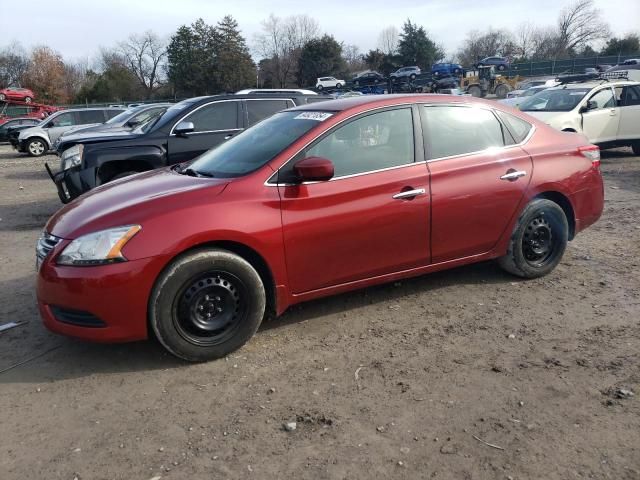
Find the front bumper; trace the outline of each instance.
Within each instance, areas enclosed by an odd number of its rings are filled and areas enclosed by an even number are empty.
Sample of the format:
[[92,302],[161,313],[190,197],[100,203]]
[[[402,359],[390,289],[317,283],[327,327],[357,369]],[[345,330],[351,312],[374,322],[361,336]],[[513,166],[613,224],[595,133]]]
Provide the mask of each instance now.
[[58,265],[52,260],[69,242],[64,240],[44,261],[37,275],[37,297],[38,307],[45,326],[52,332],[91,341],[109,343],[134,341],[146,339],[148,335],[147,322],[148,299],[156,279],[168,259],[163,257],[155,257],[102,266],[88,267],[71,267]]
[[46,162],[45,167],[50,177],[56,186],[60,200],[64,203],[68,203],[75,198],[95,187],[95,169],[83,169],[76,167],[54,173]]

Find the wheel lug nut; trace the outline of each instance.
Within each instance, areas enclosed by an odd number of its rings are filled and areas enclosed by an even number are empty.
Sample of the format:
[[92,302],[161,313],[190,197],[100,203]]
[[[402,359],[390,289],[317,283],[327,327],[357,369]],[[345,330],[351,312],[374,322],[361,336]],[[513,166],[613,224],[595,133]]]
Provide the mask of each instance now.
[[222,299],[218,296],[216,296],[215,299],[215,301],[219,301]]
[[217,312],[222,312],[223,309],[220,307],[218,307],[216,308]]
[[209,318],[211,317],[211,313],[207,313],[206,315],[208,319]]
[[200,305],[199,308],[200,311],[204,310],[204,306],[202,305]]

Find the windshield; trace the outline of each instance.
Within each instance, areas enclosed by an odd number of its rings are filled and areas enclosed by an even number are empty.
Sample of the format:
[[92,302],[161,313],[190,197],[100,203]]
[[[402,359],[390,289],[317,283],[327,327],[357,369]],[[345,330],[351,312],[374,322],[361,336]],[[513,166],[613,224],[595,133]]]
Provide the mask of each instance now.
[[190,165],[190,169],[200,175],[224,178],[231,178],[245,175],[263,166],[290,145],[296,140],[321,122],[332,116],[331,112],[288,111],[275,114],[243,132],[225,143],[205,153]]
[[116,124],[121,123],[127,121],[129,117],[133,114],[133,110],[126,110],[107,121],[106,124]]
[[578,104],[590,90],[589,88],[575,89],[563,89],[544,90],[532,96],[520,104],[520,111],[570,111],[578,105]]

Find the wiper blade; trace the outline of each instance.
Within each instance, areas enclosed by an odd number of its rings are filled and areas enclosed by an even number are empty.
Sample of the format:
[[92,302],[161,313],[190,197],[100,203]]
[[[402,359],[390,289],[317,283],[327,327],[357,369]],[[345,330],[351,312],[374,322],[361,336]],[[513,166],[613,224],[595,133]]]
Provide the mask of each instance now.
[[209,173],[197,171],[189,167],[184,169],[179,173],[195,177],[213,177],[213,175]]

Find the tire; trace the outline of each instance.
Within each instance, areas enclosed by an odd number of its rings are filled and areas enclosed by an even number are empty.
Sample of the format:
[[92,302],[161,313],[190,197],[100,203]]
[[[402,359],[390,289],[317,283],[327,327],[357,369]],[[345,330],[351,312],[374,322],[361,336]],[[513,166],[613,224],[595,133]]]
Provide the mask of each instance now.
[[0,101],[5,101],[6,99],[6,98],[5,94],[0,94]]
[[632,150],[635,155],[640,156],[640,142],[636,142],[631,145]]
[[495,92],[496,96],[501,99],[502,99],[506,98],[508,91],[509,93],[509,88],[506,84],[501,84],[496,87]]
[[482,92],[481,88],[477,85],[472,85],[468,87],[467,92],[470,94],[474,97],[478,98],[482,97]]
[[323,90],[323,86],[321,85],[317,85],[316,87],[318,91],[322,91]]
[[209,249],[195,251],[179,257],[170,264],[157,279],[149,301],[149,323],[160,343],[172,354],[185,360],[195,362],[206,361],[222,357],[240,348],[255,334],[265,315],[266,303],[265,288],[257,271],[244,259],[226,250]]
[[416,74],[410,74],[409,78],[411,79],[409,80],[414,80],[416,78]]
[[336,83],[335,88],[339,89],[343,86],[342,85],[341,83]]
[[25,102],[26,103],[30,103],[32,102],[32,98],[28,96],[27,97],[26,96],[24,100]]
[[547,199],[535,199],[528,204],[521,214],[512,233],[506,255],[498,259],[498,263],[503,269],[512,274],[524,278],[535,278],[543,276],[551,272],[561,260],[566,248],[568,240],[568,223],[565,213],[559,205]]
[[39,138],[34,138],[28,141],[26,148],[26,151],[30,156],[35,157],[39,157],[43,155],[47,152],[48,148],[46,143],[43,139]]
[[502,64],[503,65],[498,65],[497,69],[500,71],[502,71],[506,70],[506,66]]

